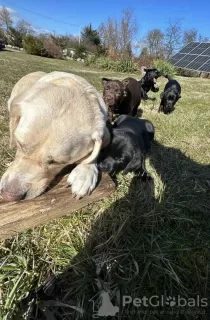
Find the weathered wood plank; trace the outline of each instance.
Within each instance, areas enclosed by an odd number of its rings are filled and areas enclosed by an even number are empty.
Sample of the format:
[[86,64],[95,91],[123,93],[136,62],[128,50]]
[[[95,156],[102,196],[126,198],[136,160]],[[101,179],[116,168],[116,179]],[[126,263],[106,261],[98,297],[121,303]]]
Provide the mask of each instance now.
[[54,219],[82,208],[90,204],[100,200],[109,195],[115,190],[115,185],[108,175],[103,175],[99,184],[90,196],[87,196],[79,200],[75,200],[71,195],[71,191],[69,188],[65,188],[67,178],[65,177],[53,188],[49,191],[41,196],[32,200],[29,200],[17,202],[6,202],[0,199],[0,239],[5,239],[27,229],[52,221]]

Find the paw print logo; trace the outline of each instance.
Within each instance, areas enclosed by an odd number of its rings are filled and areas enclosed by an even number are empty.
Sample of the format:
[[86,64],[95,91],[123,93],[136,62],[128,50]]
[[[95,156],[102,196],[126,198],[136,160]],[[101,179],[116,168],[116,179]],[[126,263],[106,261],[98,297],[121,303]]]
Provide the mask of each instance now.
[[166,296],[166,299],[165,304],[171,307],[174,307],[172,306],[176,305],[176,301],[175,297],[168,296],[167,298]]

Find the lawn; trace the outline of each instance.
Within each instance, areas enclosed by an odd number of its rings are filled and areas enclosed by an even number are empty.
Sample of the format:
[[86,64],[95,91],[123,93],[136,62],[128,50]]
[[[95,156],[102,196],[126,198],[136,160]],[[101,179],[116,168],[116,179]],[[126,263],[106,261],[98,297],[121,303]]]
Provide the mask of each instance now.
[[[103,292],[107,292],[114,306],[119,305],[119,311],[113,319],[207,319],[208,307],[202,306],[201,300],[210,296],[209,266],[210,258],[210,189],[208,183],[210,179],[210,120],[210,79],[176,77],[182,87],[182,97],[178,102],[174,113],[167,116],[156,112],[160,101],[159,93],[149,93],[157,98],[156,102],[143,102],[140,107],[143,111],[142,117],[152,121],[156,129],[156,137],[146,166],[154,179],[152,183],[135,182],[132,174],[126,176],[118,175],[118,188],[112,196],[86,208],[58,219],[46,225],[32,229],[0,243],[0,319],[31,319],[32,312],[36,319],[92,319],[99,309]],[[125,78],[129,74],[119,74],[97,70],[91,70],[79,62],[48,59],[14,52],[0,52],[0,177],[15,154],[9,148],[8,118],[6,102],[14,85],[20,77],[30,72],[39,70],[49,72],[55,70],[70,72],[83,76],[95,86],[98,90],[102,92],[101,77]],[[132,302],[123,306],[123,300],[126,295],[135,298],[152,298],[149,303],[140,305]],[[57,276],[36,294],[32,294],[47,279],[51,279],[52,274]],[[174,297],[175,303],[158,305],[163,295],[163,299]],[[161,77],[158,81],[161,91],[167,80]],[[179,298],[186,302],[186,306],[181,306]],[[129,75],[139,79],[139,75]]]

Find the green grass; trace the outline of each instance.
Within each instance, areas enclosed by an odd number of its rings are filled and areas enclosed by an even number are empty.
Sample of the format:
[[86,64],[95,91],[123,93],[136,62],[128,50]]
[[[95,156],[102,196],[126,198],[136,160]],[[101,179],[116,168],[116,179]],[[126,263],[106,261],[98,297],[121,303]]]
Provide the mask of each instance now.
[[[210,228],[210,195],[207,180],[210,180],[210,153],[209,149],[210,137],[209,133],[210,123],[210,81],[205,79],[177,77],[182,86],[182,97],[177,104],[175,112],[168,116],[158,113],[159,93],[149,95],[158,97],[156,103],[150,102],[142,102],[143,117],[152,121],[156,129],[156,137],[147,166],[154,179],[153,183],[142,183],[134,180],[132,174],[125,177],[119,174],[117,191],[110,197],[98,203],[44,225],[22,233],[13,238],[0,243],[0,303],[2,307],[0,311],[0,319],[25,319],[32,297],[28,294],[37,288],[51,275],[57,275],[56,283],[45,292],[50,295],[48,301],[42,299],[36,303],[37,319],[92,319],[92,303],[88,300],[93,299],[97,311],[100,304],[100,293],[102,289],[109,292],[113,304],[120,304],[123,295],[129,295],[135,298],[158,296],[180,296],[186,298],[194,298],[198,295],[202,298],[209,296]],[[100,81],[101,77],[113,77],[124,78],[128,75],[91,70],[79,63],[41,58],[13,52],[0,52],[0,164],[1,175],[14,155],[8,148],[8,119],[6,103],[13,86],[19,78],[29,72],[38,70],[49,71],[57,70],[76,73],[86,78],[102,92],[102,87]],[[178,310],[184,314],[176,315],[177,308],[163,307],[164,315],[156,308],[156,315],[153,308],[138,308],[131,305],[125,309],[120,306],[120,312],[116,319],[207,319],[207,308],[186,307]],[[159,78],[160,93],[167,79]],[[77,310],[80,306],[84,311],[83,315]]]

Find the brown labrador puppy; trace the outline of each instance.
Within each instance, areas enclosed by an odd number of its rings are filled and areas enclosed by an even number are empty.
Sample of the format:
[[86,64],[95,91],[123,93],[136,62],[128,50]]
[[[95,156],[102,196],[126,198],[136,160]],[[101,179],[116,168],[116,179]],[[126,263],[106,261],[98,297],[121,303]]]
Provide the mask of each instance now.
[[105,102],[108,107],[109,119],[111,122],[113,119],[113,114],[126,114],[134,116],[138,115],[137,114],[137,110],[141,100],[141,90],[140,85],[136,79],[130,77],[123,80],[124,81],[102,78],[103,89],[103,97]]

